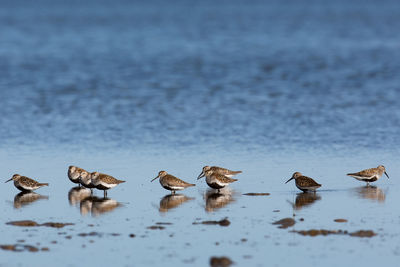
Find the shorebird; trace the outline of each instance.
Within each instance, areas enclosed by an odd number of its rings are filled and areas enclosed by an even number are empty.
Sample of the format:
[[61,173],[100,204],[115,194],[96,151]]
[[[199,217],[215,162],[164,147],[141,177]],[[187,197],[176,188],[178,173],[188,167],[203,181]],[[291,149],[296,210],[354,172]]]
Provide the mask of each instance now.
[[91,193],[93,193],[93,188],[97,187],[93,184],[93,179],[92,177],[94,173],[89,173],[86,171],[82,171],[80,175],[80,184],[86,188],[90,189]]
[[360,181],[366,182],[368,187],[370,182],[374,182],[381,178],[384,173],[388,178],[389,178],[388,174],[387,174],[384,166],[382,165],[377,166],[379,167],[367,169],[356,173],[348,173],[347,175],[352,177]]
[[216,166],[204,166],[201,173],[198,177],[198,179],[205,176],[205,172],[210,170],[214,172],[212,173],[219,174],[220,174],[230,178],[234,176],[235,175],[242,173],[242,171],[234,171],[224,168]]
[[80,185],[80,179],[82,175],[85,175],[85,173],[89,173],[87,171],[81,168],[74,166],[69,166],[68,171],[68,177],[70,180],[72,182]]
[[4,183],[6,183],[12,180],[14,181],[14,186],[18,189],[23,192],[30,192],[44,186],[48,186],[50,184],[46,183],[40,183],[32,179],[18,174],[14,174],[11,179],[8,180]]
[[126,182],[122,180],[119,180],[109,175],[97,172],[93,172],[92,174],[91,172],[91,182],[97,189],[105,191],[104,192],[104,197],[108,196],[107,195],[107,190],[112,188],[116,186],[121,183],[122,183]]
[[303,191],[303,192],[316,191],[317,188],[321,187],[321,184],[319,184],[311,178],[306,176],[304,176],[299,172],[295,172],[289,180],[285,182],[287,183],[293,179],[295,179],[295,183],[297,188]]
[[204,171],[204,175],[203,173],[196,179],[199,179],[205,176],[206,178],[206,182],[211,188],[219,190],[227,185],[236,181],[238,180],[236,179],[234,179],[222,174],[216,173],[211,169]]
[[158,178],[160,178],[160,183],[162,187],[168,190],[172,191],[172,194],[175,194],[175,190],[176,191],[182,190],[188,187],[195,186],[195,184],[191,184],[184,181],[174,176],[169,174],[165,171],[160,171],[157,176],[153,179],[150,181],[152,182]]

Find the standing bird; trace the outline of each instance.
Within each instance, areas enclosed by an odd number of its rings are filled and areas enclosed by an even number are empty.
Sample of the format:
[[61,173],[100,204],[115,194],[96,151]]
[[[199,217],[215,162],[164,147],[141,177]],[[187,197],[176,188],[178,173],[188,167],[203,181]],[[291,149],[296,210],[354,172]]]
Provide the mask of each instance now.
[[352,177],[360,181],[366,182],[368,187],[370,182],[374,182],[381,178],[384,173],[387,177],[389,180],[389,178],[388,174],[387,174],[384,166],[382,165],[377,166],[379,167],[367,169],[356,173],[348,173],[347,175]]
[[242,171],[234,171],[220,167],[216,166],[204,166],[201,173],[198,177],[198,179],[203,177],[205,176],[205,172],[210,170],[214,172],[212,173],[219,174],[220,174],[230,178],[234,176],[235,175],[242,173]]
[[68,177],[72,183],[79,184],[80,187],[80,181],[82,174],[88,173],[87,171],[81,168],[74,166],[69,166],[68,171]]
[[80,177],[80,184],[84,187],[90,189],[91,193],[93,193],[93,188],[97,187],[93,184],[92,179],[93,181],[92,175],[93,177],[93,173],[89,173],[86,171],[82,171]]
[[236,181],[238,180],[236,179],[234,179],[222,174],[215,172],[211,169],[207,170],[204,172],[204,167],[203,169],[203,173],[196,179],[199,179],[205,176],[206,178],[206,182],[211,188],[219,190],[227,185]]
[[318,184],[316,181],[309,177],[305,176],[304,176],[299,172],[295,172],[292,176],[285,184],[292,180],[292,179],[296,179],[295,180],[296,187],[304,192],[312,191],[316,191],[317,188],[321,187],[321,184]]
[[91,175],[91,182],[95,187],[96,188],[104,191],[104,197],[108,196],[107,195],[107,190],[112,188],[116,186],[121,183],[122,183],[126,182],[122,180],[119,180],[109,175],[97,172],[93,172]]
[[176,191],[182,190],[188,187],[195,186],[195,184],[191,184],[184,181],[174,176],[169,174],[165,171],[160,171],[157,176],[153,179],[150,181],[152,182],[158,178],[160,178],[160,183],[162,187],[168,190],[172,191],[172,194],[175,194],[175,190]]
[[18,189],[23,192],[30,192],[44,186],[48,186],[50,184],[46,183],[40,183],[32,179],[18,174],[14,174],[11,179],[8,180],[4,183],[6,183],[12,180],[14,181],[14,186]]

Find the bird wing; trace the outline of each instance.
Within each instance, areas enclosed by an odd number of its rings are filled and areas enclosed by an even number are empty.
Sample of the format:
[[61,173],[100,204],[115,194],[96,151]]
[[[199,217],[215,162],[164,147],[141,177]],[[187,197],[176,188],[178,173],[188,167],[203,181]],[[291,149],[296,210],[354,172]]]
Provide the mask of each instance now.
[[221,174],[217,174],[216,176],[215,174],[215,178],[221,182],[224,183],[231,183],[237,181],[237,179],[230,178],[226,176]]
[[321,186],[321,184],[318,184],[316,181],[309,177],[305,176],[301,176],[297,178],[296,181],[299,186],[309,187],[314,186]]
[[124,182],[126,181],[119,180],[109,175],[104,174],[100,174],[99,178],[100,178],[101,181],[109,184],[119,184]]
[[164,182],[169,186],[183,186],[190,185],[190,184],[172,175],[168,174],[164,177]]
[[234,171],[224,168],[216,166],[212,166],[211,169],[215,172],[219,174],[226,175],[232,175],[237,174],[243,172],[241,171]]
[[25,176],[21,176],[19,180],[21,182],[26,185],[30,186],[31,187],[39,186],[39,183],[36,181],[32,179]]
[[350,173],[346,175],[351,176],[363,177],[368,178],[374,176],[376,173],[376,168],[369,168],[371,169],[366,169],[356,173]]

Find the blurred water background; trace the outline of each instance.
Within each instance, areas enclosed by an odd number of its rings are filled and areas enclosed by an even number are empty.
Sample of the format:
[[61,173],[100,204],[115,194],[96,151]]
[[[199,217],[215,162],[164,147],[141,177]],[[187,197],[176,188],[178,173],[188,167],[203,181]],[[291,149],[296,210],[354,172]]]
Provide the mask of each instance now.
[[399,145],[400,140],[397,136],[400,114],[397,101],[400,97],[400,38],[396,30],[400,28],[399,5],[397,1],[228,1],[67,1],[21,1],[3,1],[0,13],[0,84],[1,88],[0,111],[0,134],[2,148],[24,145],[67,146],[128,149],[163,147],[211,146],[265,149],[321,148],[330,149],[393,149]]

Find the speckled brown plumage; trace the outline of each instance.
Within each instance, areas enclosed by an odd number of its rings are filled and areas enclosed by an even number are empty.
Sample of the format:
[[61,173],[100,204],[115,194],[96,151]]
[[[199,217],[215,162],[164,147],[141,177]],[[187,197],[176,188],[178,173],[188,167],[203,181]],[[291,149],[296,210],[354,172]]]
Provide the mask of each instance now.
[[348,173],[347,175],[352,177],[358,180],[366,182],[368,186],[369,182],[374,182],[381,178],[384,173],[389,179],[388,173],[387,175],[384,165],[379,165],[378,167],[374,168],[366,169],[359,172],[353,173]]
[[32,191],[44,186],[48,186],[48,183],[40,183],[32,179],[25,176],[22,176],[18,174],[14,174],[12,178],[5,182],[14,181],[14,186],[18,189],[24,192]]
[[106,174],[100,173],[98,177],[98,179],[102,182],[109,184],[118,184],[123,183],[126,181],[120,180],[119,180],[111,176]]
[[305,192],[310,191],[314,191],[318,188],[322,186],[321,185],[311,178],[303,175],[299,172],[295,172],[289,180],[285,182],[287,183],[292,180],[295,179],[295,183],[297,188]]
[[188,187],[195,186],[195,184],[191,184],[184,181],[174,176],[169,174],[165,171],[160,171],[157,176],[153,180],[152,178],[151,182],[159,178],[159,181],[163,188],[164,188],[171,191],[174,195],[175,191],[182,190]]
[[234,171],[224,168],[216,166],[211,166],[210,169],[211,170],[215,173],[217,174],[226,175],[224,176],[229,175],[234,175],[242,173],[242,171]]
[[195,186],[194,184],[191,184],[184,181],[172,175],[168,174],[160,178],[160,180],[162,183],[164,185],[169,187],[176,186],[186,187]]
[[213,173],[212,176],[217,180],[223,183],[232,183],[236,181],[238,181],[238,179],[236,179],[230,178],[224,175],[216,173]]
[[205,176],[207,172],[211,172],[215,174],[219,174],[231,177],[240,173],[242,173],[242,171],[234,171],[224,168],[216,166],[204,166],[202,169],[202,171],[198,177],[197,179],[199,179]]
[[296,184],[301,187],[309,187],[320,186],[322,185],[316,182],[316,181],[309,177],[305,176],[300,176],[296,178]]

